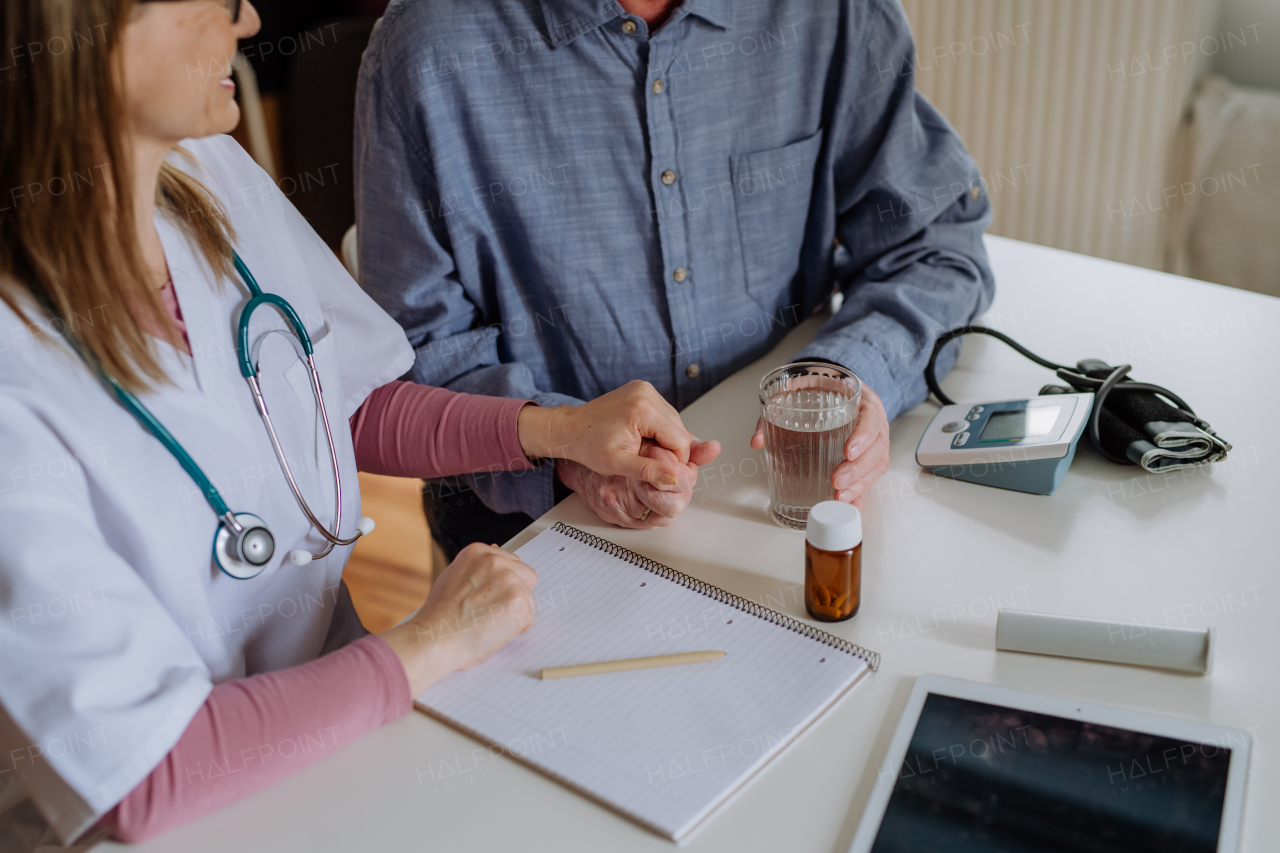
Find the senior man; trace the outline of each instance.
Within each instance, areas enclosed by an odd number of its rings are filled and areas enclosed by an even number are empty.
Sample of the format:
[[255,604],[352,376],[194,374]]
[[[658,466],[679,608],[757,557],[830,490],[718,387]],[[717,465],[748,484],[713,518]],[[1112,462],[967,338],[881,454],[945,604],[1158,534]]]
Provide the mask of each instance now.
[[[867,385],[857,427],[832,478],[836,498],[859,504],[888,465],[889,421],[926,398],[922,370],[938,333],[971,320],[989,305],[994,287],[981,238],[991,214],[978,169],[947,122],[914,89],[914,50],[907,22],[897,0],[397,0],[377,26],[360,71],[355,158],[361,284],[405,329],[417,351],[413,380],[465,392],[530,398],[542,404],[580,403],[636,378],[650,382],[678,409],[769,350],[789,328],[826,305],[835,286],[843,295],[842,306],[796,359],[833,362],[855,371]],[[435,531],[449,552],[477,539],[503,542],[572,489],[606,521],[634,529],[669,523],[690,501],[689,482],[663,492],[557,460],[525,474],[488,474],[431,486],[427,497]],[[711,442],[691,454],[690,468],[709,462],[719,448]],[[955,362],[951,346],[939,363],[944,372]]]

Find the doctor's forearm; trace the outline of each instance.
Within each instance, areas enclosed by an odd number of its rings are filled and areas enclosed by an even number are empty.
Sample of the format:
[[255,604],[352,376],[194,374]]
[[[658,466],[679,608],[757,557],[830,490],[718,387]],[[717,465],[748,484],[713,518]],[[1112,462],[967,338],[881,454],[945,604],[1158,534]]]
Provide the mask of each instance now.
[[369,731],[409,713],[413,702],[405,671],[395,651],[380,637],[373,634],[314,661],[279,671],[217,684],[177,743],[147,777],[99,821],[115,838],[132,843],[146,840],[262,790],[298,772]]
[[518,415],[529,401],[457,393],[444,389],[405,382],[393,382],[375,390],[351,419],[351,428],[358,469],[369,473],[403,477],[430,478],[485,471],[523,470],[532,467],[519,440]]

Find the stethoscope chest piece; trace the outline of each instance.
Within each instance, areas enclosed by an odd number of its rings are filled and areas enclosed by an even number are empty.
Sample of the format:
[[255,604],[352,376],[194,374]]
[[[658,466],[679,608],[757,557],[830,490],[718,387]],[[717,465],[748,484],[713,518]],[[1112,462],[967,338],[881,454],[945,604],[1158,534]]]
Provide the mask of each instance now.
[[233,516],[243,530],[236,532],[226,523],[219,524],[215,537],[213,551],[215,561],[220,569],[229,576],[239,579],[250,579],[260,574],[273,556],[275,546],[274,539],[262,519],[250,513],[238,513]]

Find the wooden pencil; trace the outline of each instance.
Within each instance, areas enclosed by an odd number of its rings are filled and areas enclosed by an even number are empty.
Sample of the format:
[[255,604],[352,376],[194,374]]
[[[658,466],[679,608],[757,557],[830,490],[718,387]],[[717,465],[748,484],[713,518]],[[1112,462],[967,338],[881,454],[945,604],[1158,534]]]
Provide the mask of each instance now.
[[693,652],[629,659],[547,668],[541,669],[541,678],[545,680],[606,673],[713,661],[724,657],[726,653],[719,651],[698,651]]

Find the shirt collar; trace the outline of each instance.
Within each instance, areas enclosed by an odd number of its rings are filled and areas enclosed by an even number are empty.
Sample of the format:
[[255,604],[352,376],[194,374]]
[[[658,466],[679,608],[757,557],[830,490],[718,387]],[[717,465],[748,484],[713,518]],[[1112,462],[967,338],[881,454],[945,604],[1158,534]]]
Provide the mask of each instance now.
[[731,0],[685,0],[684,6],[690,14],[699,16],[710,23],[722,29],[730,29],[734,26],[735,20],[734,8]]
[[[548,40],[556,48],[568,43],[583,33],[595,29],[612,20],[625,14],[617,0],[541,0]],[[684,0],[682,9],[686,14],[695,15],[722,29],[732,28],[735,19],[732,0]]]

